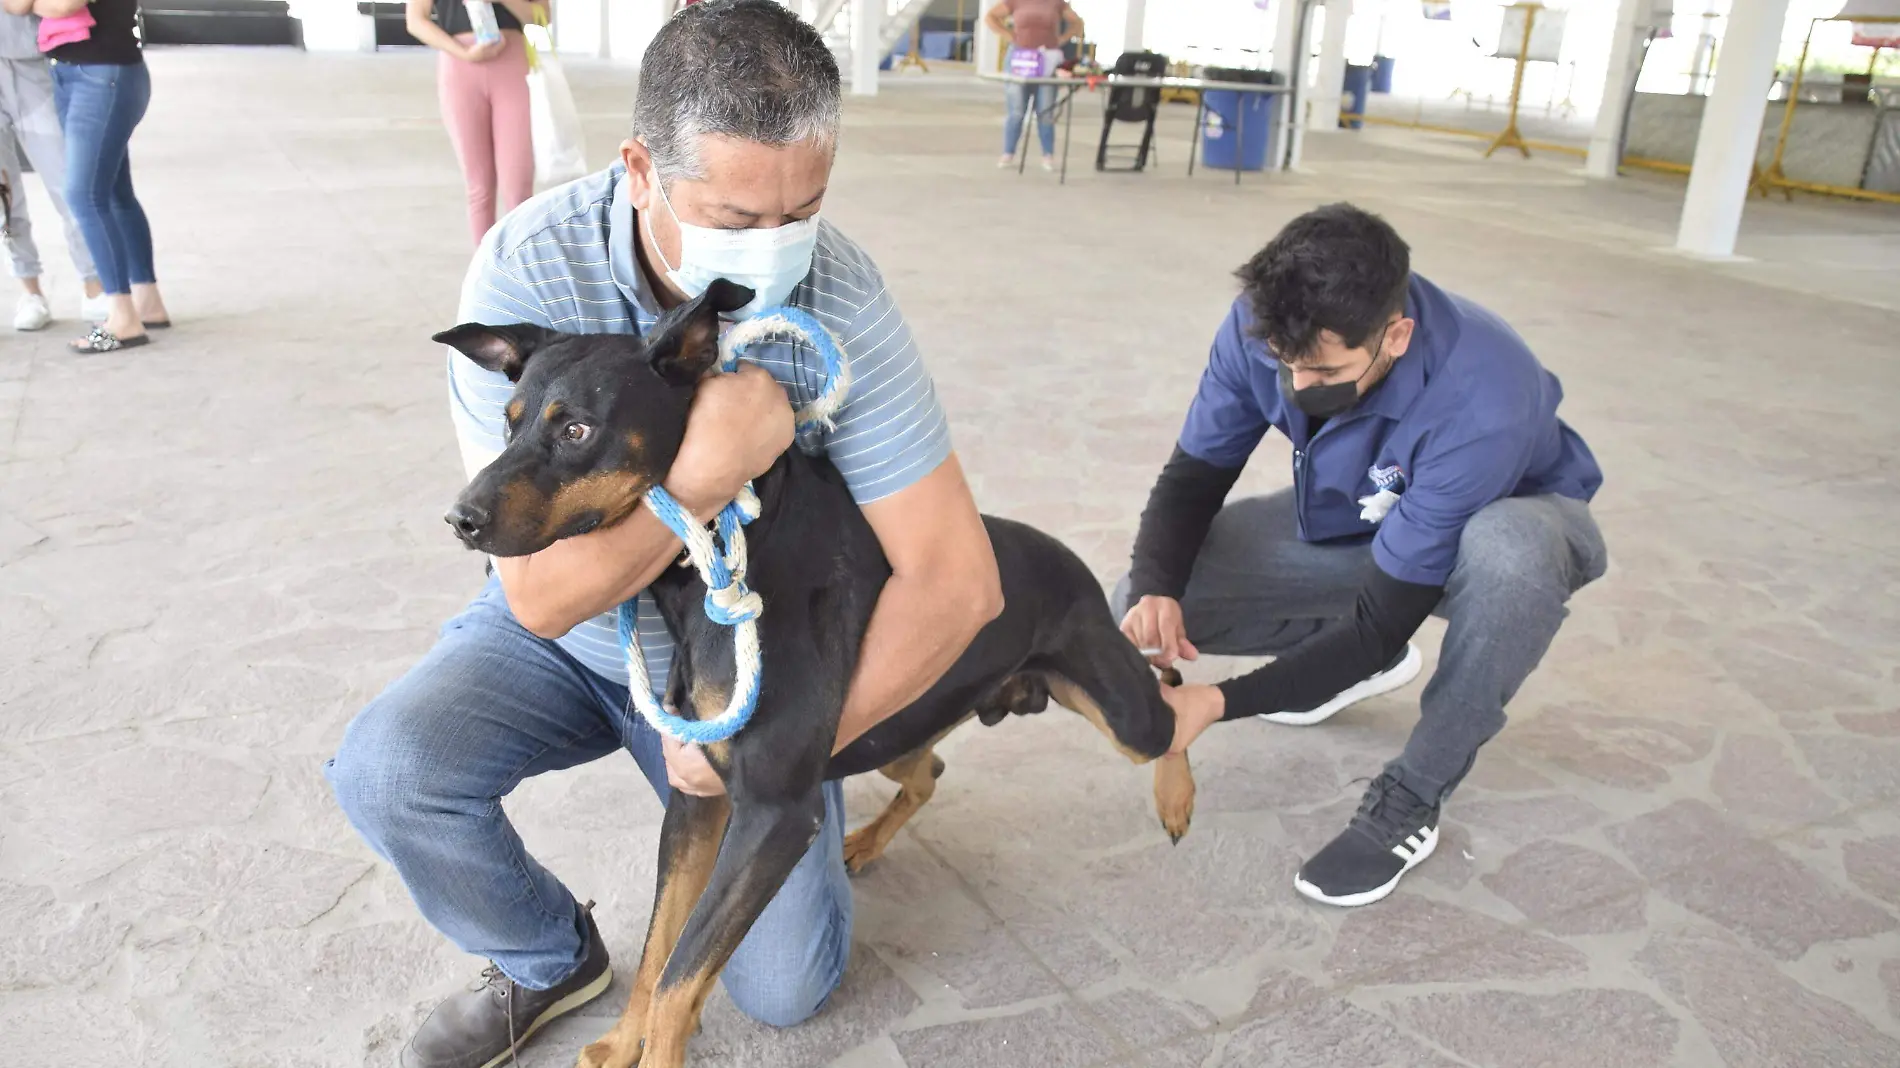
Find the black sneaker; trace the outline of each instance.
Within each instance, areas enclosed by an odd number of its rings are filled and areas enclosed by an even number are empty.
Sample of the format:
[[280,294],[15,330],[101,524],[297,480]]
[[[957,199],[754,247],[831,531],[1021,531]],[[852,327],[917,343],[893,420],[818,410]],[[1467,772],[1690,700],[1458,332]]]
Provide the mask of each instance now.
[[574,974],[553,988],[541,992],[516,985],[492,964],[467,989],[442,1001],[423,1024],[400,1055],[402,1068],[496,1068],[511,1058],[530,1038],[551,1021],[582,1006],[607,991],[612,979],[608,953],[591,916],[591,901],[581,909],[587,940],[586,956]]
[[1257,718],[1279,724],[1303,726],[1318,724],[1346,708],[1363,700],[1401,688],[1414,680],[1422,669],[1422,655],[1414,644],[1409,643],[1386,667],[1314,708],[1262,714]]
[[1416,796],[1387,771],[1372,782],[1348,828],[1304,864],[1296,876],[1295,890],[1314,901],[1345,907],[1374,903],[1391,893],[1405,873],[1429,857],[1438,843],[1439,810]]

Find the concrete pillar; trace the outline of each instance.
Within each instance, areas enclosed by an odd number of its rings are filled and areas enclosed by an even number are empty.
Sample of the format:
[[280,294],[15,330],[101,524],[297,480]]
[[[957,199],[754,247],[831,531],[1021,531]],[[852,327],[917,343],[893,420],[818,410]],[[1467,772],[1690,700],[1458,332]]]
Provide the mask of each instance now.
[[1781,34],[1790,0],[1735,0],[1724,37],[1713,86],[1704,109],[1676,243],[1677,250],[1710,257],[1726,257],[1733,253],[1760,135]]
[[999,36],[990,29],[982,15],[989,9],[979,5],[979,12],[974,20],[974,28],[972,46],[972,61],[975,72],[993,74],[1001,73],[1002,65],[999,59]]
[[1310,90],[1311,96],[1305,115],[1305,126],[1313,132],[1333,132],[1338,130],[1337,117],[1342,107],[1346,35],[1354,0],[1326,0],[1324,7],[1324,26],[1316,73],[1316,85]]
[[1270,45],[1273,70],[1280,74],[1283,84],[1290,85],[1291,91],[1282,97],[1278,113],[1280,124],[1280,158],[1268,161],[1268,170],[1294,168],[1299,164],[1301,116],[1304,106],[1303,78],[1295,75],[1305,69],[1305,33],[1308,9],[1306,0],[1276,0],[1273,35]]
[[[1143,50],[1143,44],[1146,16],[1145,0],[1126,0],[1123,43],[1121,51],[1132,52]],[[1097,57],[1106,66],[1114,62],[1115,56]]]
[[851,32],[851,93],[862,97],[876,95],[878,88],[879,65],[883,57],[879,41],[885,0],[850,0]]
[[1617,178],[1622,136],[1631,89],[1638,75],[1645,40],[1651,28],[1653,0],[1620,0],[1595,128],[1588,149],[1585,170],[1590,177]]
[[290,0],[287,13],[301,22],[304,50],[312,52],[369,52],[375,49],[374,18],[358,12],[354,4],[335,3],[324,0]]

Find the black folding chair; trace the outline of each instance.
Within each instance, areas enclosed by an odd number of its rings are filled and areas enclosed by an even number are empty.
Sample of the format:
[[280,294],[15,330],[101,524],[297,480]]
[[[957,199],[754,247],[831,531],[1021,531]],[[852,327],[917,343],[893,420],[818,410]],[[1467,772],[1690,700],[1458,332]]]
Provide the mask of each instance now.
[[[1153,144],[1154,132],[1161,94],[1158,88],[1136,87],[1110,88],[1105,105],[1104,120],[1095,167],[1097,171],[1116,170],[1139,172],[1145,169],[1151,152],[1158,153]],[[1169,60],[1162,54],[1145,51],[1124,53],[1117,60],[1111,73],[1143,77],[1163,77]],[[1138,145],[1112,145],[1109,140],[1116,122],[1142,124],[1142,134]],[[1111,150],[1121,159],[1132,159],[1132,166],[1108,167]]]

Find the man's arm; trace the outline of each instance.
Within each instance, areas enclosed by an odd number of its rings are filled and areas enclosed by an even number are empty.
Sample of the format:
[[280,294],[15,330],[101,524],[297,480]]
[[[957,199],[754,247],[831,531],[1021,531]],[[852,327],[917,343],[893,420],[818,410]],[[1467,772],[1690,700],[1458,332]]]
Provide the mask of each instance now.
[[1197,651],[1188,643],[1178,600],[1185,590],[1195,560],[1226,497],[1271,423],[1253,393],[1243,303],[1236,302],[1211,343],[1209,358],[1173,454],[1159,476],[1142,515],[1132,556],[1129,580],[1133,605],[1122,622],[1123,633],[1139,647],[1159,650],[1153,661],[1164,668],[1178,657],[1197,659]]
[[1419,584],[1396,579],[1375,567],[1358,593],[1352,617],[1332,623],[1285,655],[1253,672],[1218,684],[1224,699],[1221,719],[1230,720],[1266,713],[1315,707],[1384,668],[1394,659],[1434,609],[1443,595],[1443,586]]
[[[495,569],[512,612],[527,630],[552,639],[639,593],[680,553],[681,543],[648,509],[638,508],[623,522],[577,537],[564,539],[531,556],[495,559]],[[764,370],[747,366],[735,374],[714,376],[696,392],[685,435],[664,486],[703,520],[715,515],[746,480],[766,470],[792,441],[792,415],[781,386]],[[501,373],[485,370],[451,348],[448,353],[450,408],[466,473],[471,477],[502,451],[505,443],[505,408],[514,387]],[[464,284],[458,318],[493,325],[524,323],[555,328],[537,290],[517,273],[492,237],[478,250]]]
[[1386,667],[1438,604],[1455,563],[1464,525],[1483,507],[1508,495],[1521,477],[1527,449],[1522,426],[1508,425],[1476,431],[1418,458],[1413,482],[1381,523],[1373,542],[1373,565],[1358,594],[1352,617],[1333,623],[1285,655],[1253,673],[1221,683],[1214,691],[1191,696],[1204,714],[1195,719],[1230,719],[1315,706]]
[[1156,481],[1140,519],[1131,561],[1130,594],[1135,601],[1152,594],[1177,599],[1184,594],[1194,561],[1226,497],[1244,468],[1216,466],[1194,456],[1178,445]]
[[1002,612],[1003,596],[995,556],[959,463],[953,454],[930,474],[905,489],[862,508],[877,536],[892,570],[873,611],[862,645],[833,749],[835,753],[924,694],[957,659],[980,630]]
[[[544,638],[558,638],[576,626],[639,594],[681,553],[681,541],[647,508],[637,508],[627,519],[611,527],[563,540],[527,557],[496,559],[496,570],[512,612],[526,629]],[[746,481],[763,473],[793,441],[792,414],[782,389],[767,371],[747,364],[734,374],[716,376],[699,385],[689,417],[686,436],[664,486],[704,522],[713,518]]]

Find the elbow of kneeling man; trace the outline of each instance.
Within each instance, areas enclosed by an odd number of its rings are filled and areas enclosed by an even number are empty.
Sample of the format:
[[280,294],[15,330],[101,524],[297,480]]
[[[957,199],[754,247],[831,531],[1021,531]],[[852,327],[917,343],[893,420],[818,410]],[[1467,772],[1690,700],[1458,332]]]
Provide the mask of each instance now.
[[972,635],[1002,615],[1005,608],[1005,598],[1000,578],[992,561],[980,579],[972,584],[969,596],[970,617],[973,624]]

